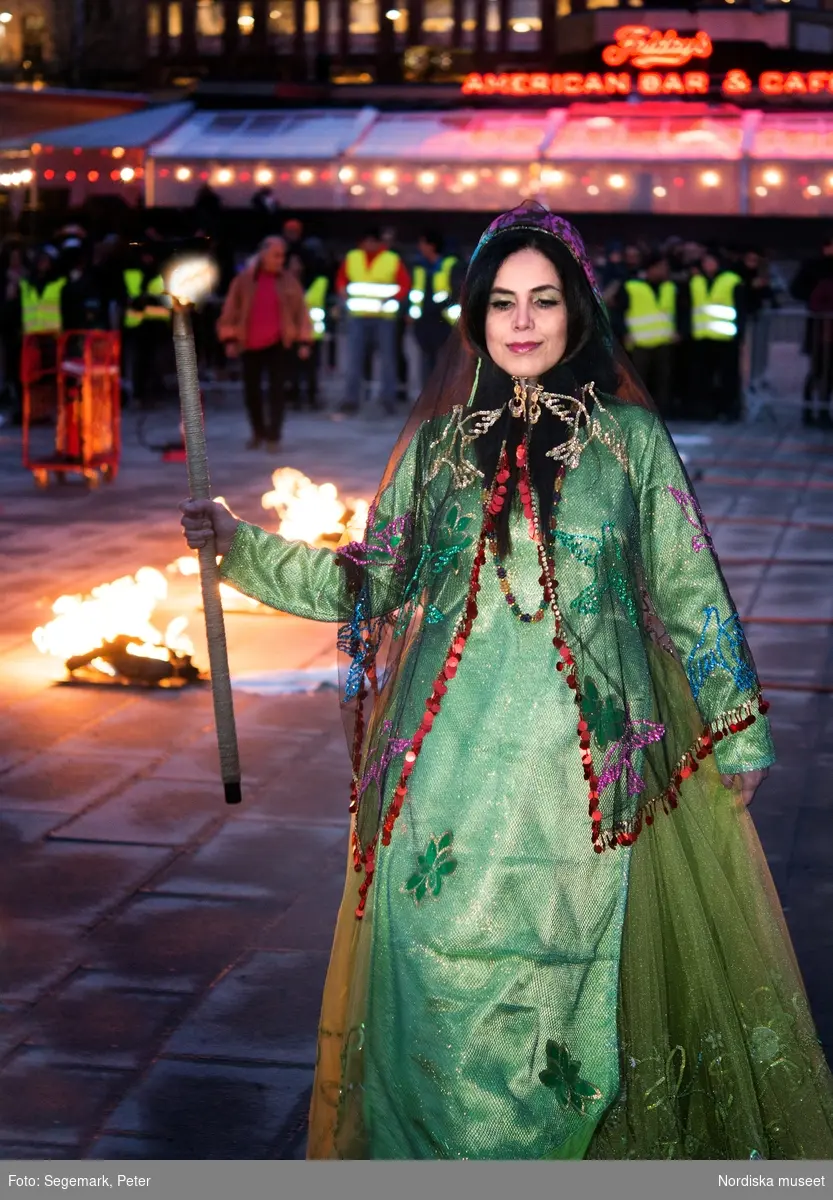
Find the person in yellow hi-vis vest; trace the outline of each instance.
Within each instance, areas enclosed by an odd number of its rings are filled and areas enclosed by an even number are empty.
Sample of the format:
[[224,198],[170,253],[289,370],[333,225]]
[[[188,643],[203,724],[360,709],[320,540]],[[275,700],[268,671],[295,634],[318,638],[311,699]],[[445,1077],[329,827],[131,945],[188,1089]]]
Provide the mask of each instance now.
[[141,406],[147,405],[163,391],[171,346],[171,310],[165,300],[165,285],[157,254],[153,248],[145,246],[135,264],[124,271],[124,283],[127,299],[123,320],[125,351],[134,402]]
[[657,254],[647,260],[639,277],[626,280],[622,285],[626,342],[634,366],[665,417],[671,416],[673,361],[674,347],[679,341],[677,318],[677,286],[669,277],[669,264],[664,256]]
[[409,317],[413,324],[414,335],[422,354],[423,387],[433,370],[440,351],[457,321],[460,311],[459,299],[466,266],[456,256],[443,253],[444,241],[439,231],[427,230],[419,239],[418,248],[420,257],[412,272],[411,290],[409,296]]
[[[296,409],[307,408],[315,411],[321,407],[318,400],[318,372],[320,363],[321,343],[326,333],[327,315],[327,302],[330,290],[330,278],[319,269],[318,273],[310,272],[313,277],[304,294],[305,301],[312,330],[312,343],[295,343],[289,387],[290,396],[289,406]],[[303,288],[305,265],[303,257],[296,251],[289,254],[287,261],[287,273],[294,276]],[[304,354],[298,352],[302,344],[305,348]]]
[[340,411],[346,413],[357,413],[362,389],[364,363],[368,349],[374,347],[379,353],[382,403],[387,412],[392,413],[397,390],[397,358],[396,319],[407,300],[410,287],[410,277],[400,257],[395,251],[385,248],[377,229],[366,231],[356,248],[348,253],[336,276],[336,292],[345,305],[347,355],[344,393]]
[[741,276],[732,270],[722,268],[718,255],[710,250],[702,258],[699,271],[690,279],[691,335],[693,340],[691,414],[696,419],[736,422],[741,416],[741,384],[740,357],[745,315],[745,289]]
[[31,273],[20,280],[19,287],[21,326],[23,334],[59,333],[63,330],[62,307],[62,295],[68,279],[59,274],[56,265],[57,253],[52,247],[45,247],[39,252]]

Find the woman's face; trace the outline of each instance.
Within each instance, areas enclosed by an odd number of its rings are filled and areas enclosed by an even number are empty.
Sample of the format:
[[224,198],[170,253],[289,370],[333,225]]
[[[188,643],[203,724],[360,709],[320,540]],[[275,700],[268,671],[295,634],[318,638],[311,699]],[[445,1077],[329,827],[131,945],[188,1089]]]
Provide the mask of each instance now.
[[510,255],[501,264],[495,277],[489,298],[485,329],[487,350],[496,365],[512,376],[536,380],[561,360],[567,345],[567,315],[560,276],[548,258],[533,248],[525,248]]

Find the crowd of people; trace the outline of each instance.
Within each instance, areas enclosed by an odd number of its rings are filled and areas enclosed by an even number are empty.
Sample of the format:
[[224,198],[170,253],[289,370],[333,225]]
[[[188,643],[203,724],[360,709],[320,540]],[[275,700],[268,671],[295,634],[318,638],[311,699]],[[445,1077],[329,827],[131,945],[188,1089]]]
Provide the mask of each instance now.
[[[241,376],[253,447],[279,445],[286,407],[321,408],[321,370],[339,365],[337,407],[344,414],[356,414],[376,393],[387,413],[394,413],[413,391],[409,357],[417,359],[422,383],[428,378],[457,319],[467,257],[437,229],[425,228],[410,251],[399,245],[395,229],[368,227],[351,248],[307,235],[301,220],[275,211],[259,196],[255,233],[263,238],[255,252],[238,253],[217,232],[216,216],[203,198],[194,211],[195,238],[174,243],[149,226],[134,244],[114,234],[93,239],[80,223],[62,226],[49,243],[32,247],[12,235],[0,247],[0,410],[19,420],[21,408],[21,347],[24,334],[103,328],[122,331],[123,402],[143,409],[159,402],[174,385],[169,308],[165,299],[164,268],[175,255],[195,245],[210,252],[220,266],[218,288],[199,310],[196,325],[201,365],[209,378]],[[659,245],[635,241],[596,248],[592,258],[615,331],[666,419],[737,422],[751,398],[767,399],[771,313],[782,307],[807,306],[803,424],[830,427],[833,372],[833,237],[788,280],[759,249],[705,246],[674,237]]]

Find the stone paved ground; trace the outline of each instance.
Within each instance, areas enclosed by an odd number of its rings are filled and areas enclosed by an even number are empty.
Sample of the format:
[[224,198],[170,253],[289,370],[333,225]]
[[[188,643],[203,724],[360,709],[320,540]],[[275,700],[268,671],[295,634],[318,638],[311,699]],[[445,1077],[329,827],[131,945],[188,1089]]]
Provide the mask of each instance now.
[[[0,1158],[249,1158],[302,1156],[318,1003],[346,856],[347,759],[334,693],[287,697],[237,693],[245,800],[239,809],[225,808],[217,781],[210,699],[206,691],[149,694],[57,686],[54,666],[37,653],[29,637],[60,593],[81,591],[147,564],[162,568],[182,551],[175,506],[184,491],[184,467],[163,463],[136,443],[136,416],[126,415],[123,469],[114,485],[90,492],[71,485],[40,492],[20,468],[18,431],[0,429],[0,547],[4,574],[0,659]],[[833,833],[831,785],[833,710],[833,438],[801,432],[789,407],[774,425],[678,430],[771,698],[780,762],[756,802],[755,816],[785,907],[823,1039],[833,1049],[833,980],[830,976]],[[331,477],[346,494],[370,494],[398,427],[395,420],[368,415],[352,422],[324,415],[293,416],[280,463],[242,450],[245,427],[233,393],[212,397],[209,425],[214,487],[249,519],[263,519],[259,498],[275,465],[295,465],[318,481]],[[238,678],[264,669],[326,667],[334,662],[332,628],[270,613],[228,616],[232,672]],[[174,582],[163,616],[191,611],[200,632],[194,583]],[[164,442],[176,421],[164,413],[153,416],[145,435]]]

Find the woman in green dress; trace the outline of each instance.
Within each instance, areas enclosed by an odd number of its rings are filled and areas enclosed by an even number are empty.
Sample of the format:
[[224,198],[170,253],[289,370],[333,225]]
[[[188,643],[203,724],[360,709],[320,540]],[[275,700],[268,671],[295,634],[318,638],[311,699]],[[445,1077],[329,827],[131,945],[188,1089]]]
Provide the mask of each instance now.
[[185,534],[194,548],[215,536],[224,579],[270,606],[312,619],[337,622],[353,773],[349,862],[322,1007],[308,1154],[317,1159],[833,1158],[833,1091],[770,876],[746,807],[775,757],[754,665],[693,490],[667,431],[614,340],[582,243],[571,225],[531,202],[491,223],[467,271],[461,326],[399,439],[371,510],[364,539],[333,551],[287,542],[206,501],[183,504]]

